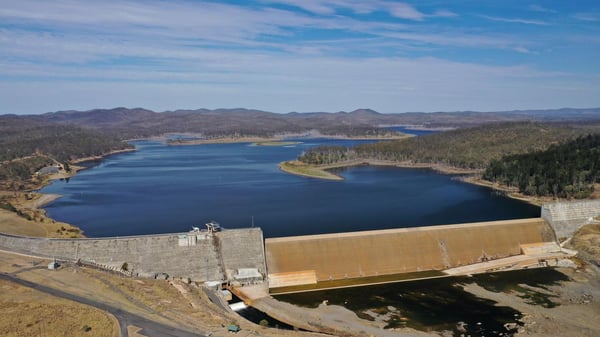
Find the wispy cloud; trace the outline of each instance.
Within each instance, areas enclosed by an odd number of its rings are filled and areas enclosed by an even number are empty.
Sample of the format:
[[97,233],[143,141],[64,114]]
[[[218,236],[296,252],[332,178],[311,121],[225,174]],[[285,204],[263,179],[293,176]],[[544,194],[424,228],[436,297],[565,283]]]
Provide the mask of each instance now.
[[507,18],[483,15],[480,17],[482,17],[489,20],[500,22],[515,23],[531,25],[549,25],[549,23],[545,21],[532,19],[514,18]]
[[390,3],[387,7],[391,15],[400,18],[414,20],[423,20],[426,16],[426,15],[412,6],[408,4],[404,3]]
[[578,20],[583,21],[592,22],[596,22],[600,21],[600,14],[598,13],[574,13],[572,17]]
[[408,20],[421,21],[427,18],[436,17],[453,17],[458,15],[448,10],[441,9],[429,14],[424,13],[411,4],[403,2],[376,0],[366,0],[362,1],[352,0],[264,0],[261,2],[282,4],[297,7],[316,14],[329,15],[335,14],[342,10],[350,10],[357,14],[367,14],[380,11],[386,12],[395,17]]
[[534,5],[530,5],[528,8],[533,11],[543,13],[558,13],[558,11],[541,6],[542,5],[532,4]]
[[528,49],[527,48],[518,46],[519,47],[515,47],[512,49],[520,53],[527,54],[531,53],[532,52]]
[[[341,42],[334,46],[325,46],[316,39],[297,40],[291,45],[288,40],[297,30],[317,28],[321,30],[342,31],[382,38],[395,38],[386,42],[386,46],[409,50],[411,43],[465,46],[482,45],[506,49],[505,42],[492,43],[499,38],[480,34],[470,35],[446,29],[434,34],[422,34],[405,24],[370,20],[364,21],[344,16],[318,17],[276,8],[244,8],[225,4],[203,3],[193,6],[188,3],[123,2],[109,1],[91,3],[85,6],[85,11],[72,0],[64,0],[41,4],[23,0],[8,9],[0,9],[0,18],[21,28],[0,30],[0,45],[10,55],[24,57],[38,46],[45,46],[38,57],[79,62],[90,61],[105,57],[135,56],[144,57],[184,58],[197,57],[206,49],[242,48],[270,53],[274,51],[307,54],[334,52],[340,53],[356,51],[356,46]],[[402,3],[392,5],[386,2],[395,15],[418,20],[427,16]],[[340,0],[339,5],[351,6],[358,11],[365,12],[372,9],[363,3]],[[452,12],[440,11],[434,15],[443,16],[453,16]],[[307,1],[305,5],[316,5],[319,1]],[[89,18],[88,11],[95,14]],[[343,39],[353,40],[352,36]]]

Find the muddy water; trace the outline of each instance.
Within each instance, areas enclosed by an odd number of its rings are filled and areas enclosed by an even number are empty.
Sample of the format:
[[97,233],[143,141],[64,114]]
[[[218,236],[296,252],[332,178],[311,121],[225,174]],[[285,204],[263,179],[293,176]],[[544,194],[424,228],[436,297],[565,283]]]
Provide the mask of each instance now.
[[472,277],[453,277],[411,282],[403,282],[391,284],[283,295],[275,296],[279,300],[306,307],[316,307],[324,301],[336,305],[340,305],[354,312],[361,318],[367,320],[379,320],[385,322],[385,328],[409,327],[424,331],[452,331],[454,336],[468,335],[473,336],[512,336],[520,324],[521,313],[509,307],[497,306],[494,301],[479,298],[463,290],[461,284],[475,283],[491,291],[498,292],[515,292],[529,303],[549,307],[557,305],[544,288],[567,279],[563,274],[551,269],[544,270],[528,270],[480,275]]

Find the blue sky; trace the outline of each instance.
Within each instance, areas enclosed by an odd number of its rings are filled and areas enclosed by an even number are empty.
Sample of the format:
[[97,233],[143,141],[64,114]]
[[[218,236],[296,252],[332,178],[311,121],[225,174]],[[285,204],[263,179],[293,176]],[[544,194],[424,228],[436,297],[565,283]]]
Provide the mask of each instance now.
[[277,112],[340,111],[369,108],[386,113],[415,111],[500,110],[600,106],[600,1],[510,1],[436,1],[337,0],[179,1],[150,1],[0,0],[0,113],[32,114],[58,110],[127,107],[142,107],[159,111],[179,109],[245,107]]

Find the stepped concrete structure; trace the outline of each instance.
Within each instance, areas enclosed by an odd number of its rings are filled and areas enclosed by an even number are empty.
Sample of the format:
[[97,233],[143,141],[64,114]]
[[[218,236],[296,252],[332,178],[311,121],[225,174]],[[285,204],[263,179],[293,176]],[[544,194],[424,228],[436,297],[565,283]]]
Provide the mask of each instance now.
[[537,249],[541,251],[560,251],[551,227],[542,218],[502,221],[371,231],[277,238],[266,238],[265,246],[269,283],[271,288],[312,284],[319,282],[428,271],[442,271],[447,269],[520,255],[527,249],[537,251],[531,246],[542,247]]
[[551,224],[555,231],[557,238],[566,238],[570,237],[579,229],[584,225],[592,221],[594,217],[600,216],[600,200],[581,200],[583,201],[563,202],[550,203],[542,205],[541,210],[541,215],[547,222]]
[[264,260],[262,231],[258,228],[240,229],[210,233],[206,231],[195,231],[184,233],[102,238],[64,239],[21,237],[4,234],[0,234],[0,249],[26,254],[75,262],[80,261],[111,270],[120,270],[125,266],[131,274],[143,277],[167,276],[173,278],[188,278],[194,281],[226,281],[229,274],[231,280],[236,271],[243,268],[254,270],[261,276],[267,272]]

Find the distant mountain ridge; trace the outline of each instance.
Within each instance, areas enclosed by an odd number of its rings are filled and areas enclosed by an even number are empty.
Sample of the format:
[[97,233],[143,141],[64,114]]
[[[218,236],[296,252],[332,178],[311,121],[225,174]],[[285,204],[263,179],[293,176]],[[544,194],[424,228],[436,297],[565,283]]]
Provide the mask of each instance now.
[[85,128],[106,131],[125,138],[136,138],[153,136],[175,132],[200,133],[208,137],[247,136],[271,136],[284,133],[300,133],[315,130],[327,135],[339,134],[350,135],[373,135],[384,132],[381,126],[398,125],[428,127],[434,128],[441,127],[457,128],[492,123],[521,121],[544,122],[562,122],[577,123],[600,122],[600,108],[571,108],[536,110],[522,110],[491,112],[463,111],[453,112],[434,112],[430,113],[414,112],[383,114],[368,108],[359,109],[349,112],[313,112],[303,113],[293,112],[281,114],[247,108],[217,109],[182,109],[170,111],[158,112],[142,108],[130,108],[119,107],[111,109],[96,109],[85,111],[60,111],[22,117],[55,124],[67,124]]

